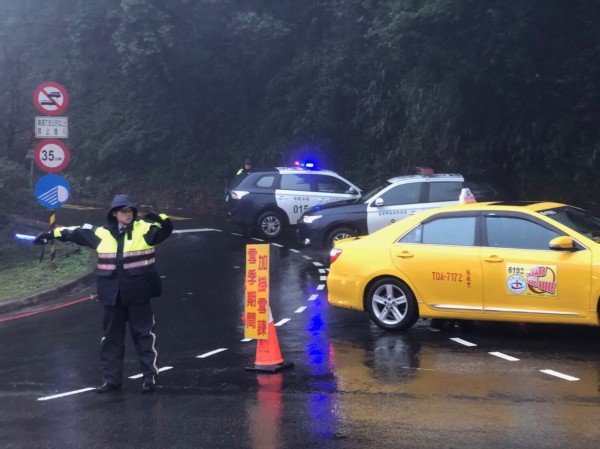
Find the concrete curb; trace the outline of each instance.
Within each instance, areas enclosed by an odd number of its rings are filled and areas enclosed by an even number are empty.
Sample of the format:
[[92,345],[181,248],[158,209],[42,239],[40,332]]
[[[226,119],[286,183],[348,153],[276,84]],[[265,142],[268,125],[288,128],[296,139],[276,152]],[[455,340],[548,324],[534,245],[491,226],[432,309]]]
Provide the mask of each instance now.
[[42,291],[34,294],[6,301],[0,302],[0,314],[6,314],[17,311],[21,309],[38,305],[48,302],[60,296],[83,295],[89,294],[91,297],[95,292],[95,286],[94,282],[95,278],[94,272],[94,268],[91,268],[83,275],[47,290]]

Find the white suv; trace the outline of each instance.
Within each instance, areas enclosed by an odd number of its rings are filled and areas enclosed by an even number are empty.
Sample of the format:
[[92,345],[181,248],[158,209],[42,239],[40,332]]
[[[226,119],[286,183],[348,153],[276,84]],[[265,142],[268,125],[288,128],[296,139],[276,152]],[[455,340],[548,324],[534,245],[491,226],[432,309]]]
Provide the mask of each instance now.
[[434,174],[432,169],[419,167],[416,175],[399,176],[391,179],[354,201],[341,204],[319,205],[305,212],[298,222],[297,237],[300,243],[320,248],[331,248],[334,241],[358,235],[366,235],[420,211],[433,208],[457,203],[464,184],[464,176],[457,174]]

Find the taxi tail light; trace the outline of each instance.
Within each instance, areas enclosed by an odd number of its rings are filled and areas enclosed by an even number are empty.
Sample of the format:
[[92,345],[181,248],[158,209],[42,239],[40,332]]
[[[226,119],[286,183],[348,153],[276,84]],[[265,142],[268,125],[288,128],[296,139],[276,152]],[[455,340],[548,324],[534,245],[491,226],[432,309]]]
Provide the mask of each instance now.
[[342,249],[336,248],[332,248],[330,252],[330,256],[329,259],[330,265],[332,264],[338,259],[342,252]]

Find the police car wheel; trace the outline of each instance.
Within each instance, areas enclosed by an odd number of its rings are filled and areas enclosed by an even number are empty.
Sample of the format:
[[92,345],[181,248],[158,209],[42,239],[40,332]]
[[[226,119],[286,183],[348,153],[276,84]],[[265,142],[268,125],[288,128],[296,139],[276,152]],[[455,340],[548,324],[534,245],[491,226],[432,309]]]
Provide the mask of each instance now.
[[269,211],[260,215],[257,221],[257,230],[260,236],[266,239],[273,239],[279,237],[283,233],[285,226],[283,221],[280,215],[276,212]]
[[356,232],[352,229],[347,227],[341,227],[335,229],[328,234],[326,243],[331,249],[336,241],[356,236]]

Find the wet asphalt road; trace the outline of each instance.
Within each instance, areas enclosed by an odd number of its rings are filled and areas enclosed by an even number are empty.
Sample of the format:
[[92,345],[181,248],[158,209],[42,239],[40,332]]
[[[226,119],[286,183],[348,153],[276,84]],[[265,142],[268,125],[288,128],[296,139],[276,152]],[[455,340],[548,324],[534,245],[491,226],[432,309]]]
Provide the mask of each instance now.
[[[177,234],[158,248],[158,267],[164,278],[164,296],[154,300],[157,327],[161,390],[142,395],[136,356],[128,336],[124,390],[99,396],[92,389],[101,381],[98,358],[101,324],[101,305],[89,299],[61,308],[0,322],[0,443],[2,448],[384,448],[591,448],[600,445],[600,362],[598,358],[599,328],[480,324],[470,328],[454,327],[433,333],[424,320],[405,333],[391,334],[374,327],[362,313],[328,307],[324,288],[328,254],[299,248],[291,232],[271,246],[271,304],[282,354],[294,367],[277,374],[259,374],[243,369],[254,364],[256,342],[244,342],[242,321],[245,241],[227,223],[215,218],[200,217],[176,222],[176,230],[196,230]],[[59,223],[80,224],[89,219],[75,211],[56,215]]]

